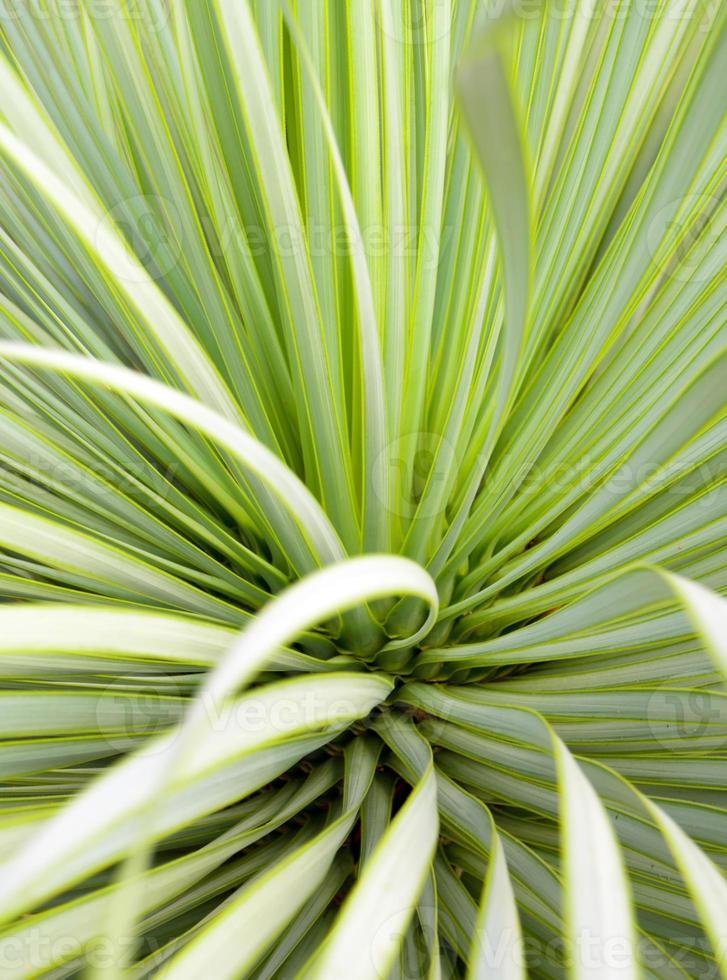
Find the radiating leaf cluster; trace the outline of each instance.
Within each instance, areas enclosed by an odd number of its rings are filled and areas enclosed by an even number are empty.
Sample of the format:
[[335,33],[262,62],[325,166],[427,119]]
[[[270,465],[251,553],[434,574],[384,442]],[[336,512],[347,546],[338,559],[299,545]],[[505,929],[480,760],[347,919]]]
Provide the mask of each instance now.
[[345,978],[668,980],[727,975],[727,314],[727,119],[724,95],[727,8],[707,0],[569,0],[509,5],[490,0],[7,0],[0,14],[0,977]]

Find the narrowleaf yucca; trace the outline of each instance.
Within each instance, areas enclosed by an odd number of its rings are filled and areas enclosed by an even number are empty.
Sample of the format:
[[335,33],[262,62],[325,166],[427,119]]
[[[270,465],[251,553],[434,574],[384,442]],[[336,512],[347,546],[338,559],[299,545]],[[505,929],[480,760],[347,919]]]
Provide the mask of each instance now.
[[727,565],[727,350],[725,74],[727,7],[707,1],[573,0],[503,5],[489,0],[42,0],[8,0],[0,14],[0,802],[0,976],[340,978],[727,978]]

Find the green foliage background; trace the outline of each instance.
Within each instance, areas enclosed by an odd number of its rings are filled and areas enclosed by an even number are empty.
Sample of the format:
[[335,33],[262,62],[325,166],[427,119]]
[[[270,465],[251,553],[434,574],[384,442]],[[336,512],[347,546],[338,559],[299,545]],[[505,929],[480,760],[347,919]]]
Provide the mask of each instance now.
[[198,978],[639,978],[727,977],[727,549],[726,115],[727,7],[704,0],[559,0],[545,4],[434,0],[84,0],[77,4],[7,0],[0,16],[0,976]]

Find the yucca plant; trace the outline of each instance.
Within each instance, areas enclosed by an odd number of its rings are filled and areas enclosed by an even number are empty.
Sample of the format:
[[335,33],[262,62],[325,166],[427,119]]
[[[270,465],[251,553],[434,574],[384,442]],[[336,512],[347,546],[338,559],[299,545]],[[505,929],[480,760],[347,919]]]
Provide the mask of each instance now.
[[6,0],[0,13],[0,393],[0,976],[207,978],[637,978],[727,977],[727,604],[727,412],[726,151],[727,8],[710,0],[564,0],[506,5],[490,0]]

